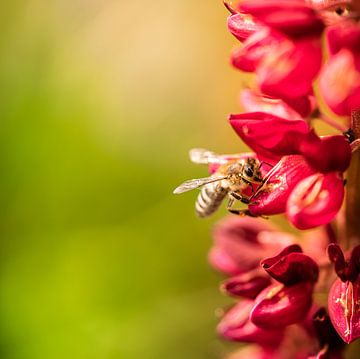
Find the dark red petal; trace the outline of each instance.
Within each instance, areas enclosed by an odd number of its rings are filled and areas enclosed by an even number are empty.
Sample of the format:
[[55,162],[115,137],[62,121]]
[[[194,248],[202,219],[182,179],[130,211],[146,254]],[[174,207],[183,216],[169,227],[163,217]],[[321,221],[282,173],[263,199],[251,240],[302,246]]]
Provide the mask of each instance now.
[[323,24],[313,9],[305,5],[304,1],[270,0],[265,1],[261,0],[248,0],[240,3],[240,9],[246,13],[253,15],[256,18],[270,27],[294,37],[301,36],[306,36],[310,34],[315,34],[319,35],[323,29]]
[[339,279],[337,279],[332,286],[328,298],[328,308],[331,321],[341,338],[348,344],[360,337],[360,309],[359,305],[360,297],[360,289],[359,280],[353,283],[349,281],[343,282]]
[[250,315],[250,320],[257,326],[264,329],[277,329],[282,328],[288,325],[300,322],[304,320],[308,311],[311,307],[313,286],[309,282],[304,282],[288,287],[281,285],[274,285],[267,288],[261,292],[255,300],[255,304]]
[[292,253],[301,253],[303,252],[301,247],[297,244],[293,244],[284,248],[278,255],[271,257],[263,259],[261,262],[262,267],[266,270],[278,262],[289,254]]
[[246,40],[252,34],[260,29],[260,26],[253,21],[250,16],[244,14],[236,13],[238,14],[231,15],[228,19],[227,24],[230,31],[238,40],[242,42]]
[[254,113],[233,114],[229,116],[230,123],[233,128],[240,138],[259,155],[263,159],[272,161],[279,160],[283,155],[295,154],[299,152],[300,144],[304,136],[308,134],[310,129],[307,123],[301,119],[286,119],[263,112],[252,112]]
[[351,156],[351,146],[345,136],[341,135],[327,136],[320,138],[312,132],[300,143],[300,152],[315,169],[323,173],[336,171],[343,172],[347,169],[350,164]]
[[351,255],[349,260],[348,271],[348,280],[353,282],[356,281],[359,275],[360,271],[360,245],[359,245],[352,249]]
[[[313,325],[315,329],[318,340],[321,348],[327,346],[330,353],[335,354],[334,352],[341,351],[345,345],[337,333],[331,322],[330,318],[326,311],[324,307],[321,307],[313,316]],[[335,356],[325,356],[324,359],[328,358],[333,359],[338,357]]]
[[256,215],[268,215],[277,214],[285,212],[288,199],[290,194],[300,181],[314,174],[316,172],[309,165],[303,156],[297,155],[284,156],[279,163],[271,170],[271,174],[267,182],[264,187],[264,190],[257,195],[255,199],[255,204],[249,205],[249,208],[252,213]]
[[331,262],[335,264],[335,270],[337,274],[343,281],[347,281],[346,272],[346,263],[344,255],[339,245],[338,245],[334,243],[330,243],[327,249],[328,256]]
[[333,172],[326,174],[315,174],[304,179],[298,183],[291,193],[287,202],[287,215],[291,223],[296,227],[300,229],[310,229],[331,222],[338,212],[342,204],[344,196],[344,186],[342,177],[338,173]]
[[252,300],[243,300],[228,311],[224,316],[218,326],[217,329],[218,334],[230,340],[252,343],[257,343],[268,346],[277,346],[282,339],[284,333],[280,330],[267,331],[259,328],[252,323],[249,319],[249,314],[253,307],[254,303]]
[[262,263],[263,267],[271,277],[282,283],[287,286],[293,285],[300,282],[309,282],[314,283],[318,280],[319,270],[317,264],[309,257],[302,253],[290,253],[284,256],[271,265],[269,265],[269,261],[263,261]]
[[227,294],[233,296],[245,297],[246,298],[253,299],[265,288],[271,283],[269,276],[258,271],[252,271],[230,278],[221,284],[221,289]]

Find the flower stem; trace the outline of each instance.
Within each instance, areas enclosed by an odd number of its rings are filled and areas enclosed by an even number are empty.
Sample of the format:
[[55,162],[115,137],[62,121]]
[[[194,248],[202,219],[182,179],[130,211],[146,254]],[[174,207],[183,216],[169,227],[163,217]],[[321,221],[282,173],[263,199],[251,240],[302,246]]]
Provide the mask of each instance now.
[[[360,151],[355,151],[352,156],[351,164],[347,173],[347,177],[346,204],[346,236],[349,246],[348,248],[354,245],[360,244]],[[353,114],[353,120],[357,116],[359,116],[359,112]]]

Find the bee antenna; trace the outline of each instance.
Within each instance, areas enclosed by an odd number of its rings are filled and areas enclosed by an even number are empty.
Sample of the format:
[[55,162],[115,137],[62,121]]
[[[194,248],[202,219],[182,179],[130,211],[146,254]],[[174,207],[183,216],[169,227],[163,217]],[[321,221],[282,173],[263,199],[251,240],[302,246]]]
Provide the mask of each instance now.
[[231,0],[229,4],[228,0],[223,0],[223,3],[224,5],[231,14],[233,15],[238,13],[233,7]]

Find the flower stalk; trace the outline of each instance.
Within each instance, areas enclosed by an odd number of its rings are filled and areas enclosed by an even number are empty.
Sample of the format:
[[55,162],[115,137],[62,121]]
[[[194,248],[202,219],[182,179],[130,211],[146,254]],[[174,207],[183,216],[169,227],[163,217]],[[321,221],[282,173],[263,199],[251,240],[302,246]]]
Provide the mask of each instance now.
[[[360,222],[359,218],[360,210],[360,151],[356,150],[352,155],[352,158],[350,166],[347,173],[347,181],[346,188],[347,186],[346,197],[346,227],[347,249],[355,245],[360,244]],[[360,111],[354,111],[352,114],[352,123],[356,131],[357,124],[360,124]]]

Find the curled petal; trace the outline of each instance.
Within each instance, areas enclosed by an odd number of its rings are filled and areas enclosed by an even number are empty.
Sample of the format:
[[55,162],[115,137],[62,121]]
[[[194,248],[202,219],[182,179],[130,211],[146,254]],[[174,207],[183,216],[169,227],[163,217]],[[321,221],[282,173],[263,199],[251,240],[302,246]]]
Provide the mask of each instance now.
[[253,299],[265,288],[271,283],[269,276],[263,274],[259,271],[252,271],[230,278],[224,282],[223,282],[221,287],[224,292],[229,295],[243,297]]
[[277,329],[282,328],[288,325],[303,321],[312,304],[312,296],[313,286],[308,282],[304,282],[288,287],[277,284],[269,287],[262,291],[255,300],[255,304],[250,315],[250,320],[257,326],[264,329]]
[[360,337],[360,289],[359,280],[353,283],[349,281],[343,282],[339,279],[337,279],[332,286],[328,298],[328,308],[330,317],[333,325],[340,337],[348,344]]
[[227,22],[228,28],[233,35],[241,42],[245,41],[248,37],[260,29],[260,26],[254,22],[254,20],[249,16],[244,14],[236,13],[238,14],[234,14],[229,17]]
[[335,244],[336,243],[332,243],[328,245],[327,252],[330,260],[335,266],[335,270],[337,274],[343,281],[347,280],[346,272],[347,266],[344,255],[339,245]]
[[263,267],[271,277],[287,286],[293,285],[300,282],[309,282],[314,283],[317,281],[319,273],[319,269],[316,263],[308,256],[298,251],[299,246],[293,245],[296,252],[287,253],[283,255],[281,254],[272,258],[265,259],[261,263]]
[[309,127],[305,121],[301,119],[295,119],[291,120],[282,118],[265,112],[252,112],[254,113],[234,114],[230,115],[229,120],[232,127],[242,140],[257,153],[259,157],[272,161],[280,160],[281,156],[298,153],[301,141],[310,131]]
[[253,324],[249,319],[249,314],[253,307],[254,303],[252,300],[242,300],[225,314],[218,326],[217,329],[218,334],[230,340],[239,341],[250,343],[257,343],[268,346],[277,346],[282,339],[284,333],[280,330],[268,331],[260,328]]
[[301,36],[306,36],[310,34],[320,34],[324,27],[322,22],[313,9],[307,6],[304,1],[270,0],[265,1],[261,0],[248,0],[240,3],[240,9],[246,13],[250,14],[260,21],[277,30],[285,33],[290,36],[296,37]]
[[290,155],[282,158],[279,162],[269,173],[269,177],[263,189],[255,198],[255,203],[248,206],[252,214],[259,215],[268,215],[284,213],[286,209],[287,202],[290,194],[300,181],[314,174],[316,172],[309,165],[303,156],[297,155]]
[[329,223],[335,216],[338,212],[342,204],[344,195],[344,186],[342,177],[338,173],[333,172],[326,174],[315,174],[304,179],[299,182],[291,193],[287,203],[287,207],[286,211],[289,219],[294,226],[300,229],[308,229]]

